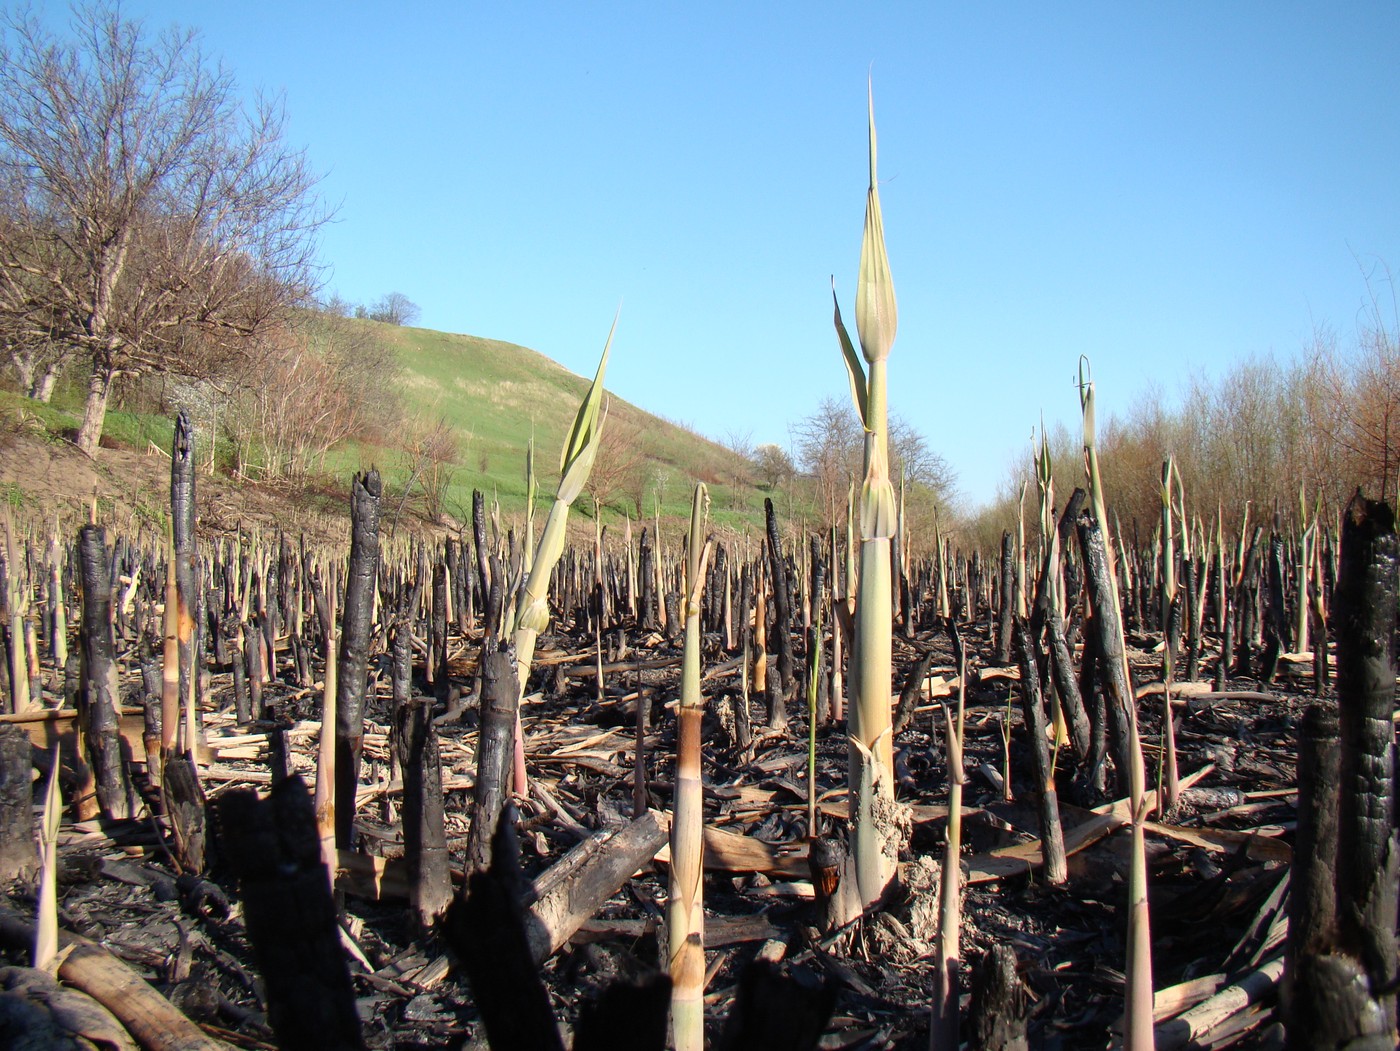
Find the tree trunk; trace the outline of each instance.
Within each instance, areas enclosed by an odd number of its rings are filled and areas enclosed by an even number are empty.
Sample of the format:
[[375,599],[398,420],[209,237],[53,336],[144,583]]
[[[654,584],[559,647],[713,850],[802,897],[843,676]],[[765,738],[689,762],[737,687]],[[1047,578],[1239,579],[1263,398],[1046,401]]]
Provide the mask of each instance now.
[[90,457],[95,455],[103,428],[114,370],[107,364],[95,363],[90,377],[82,422],[76,438],[76,446]]

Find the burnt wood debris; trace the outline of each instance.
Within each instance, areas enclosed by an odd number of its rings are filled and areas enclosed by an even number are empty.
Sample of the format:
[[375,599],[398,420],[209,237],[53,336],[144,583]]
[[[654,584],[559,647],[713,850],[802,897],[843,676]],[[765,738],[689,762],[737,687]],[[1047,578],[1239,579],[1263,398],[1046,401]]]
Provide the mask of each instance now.
[[[1108,1047],[1122,1033],[1130,825],[1146,835],[1156,1047],[1395,1047],[1397,895],[1395,634],[1400,551],[1392,508],[1359,495],[1329,521],[1218,524],[1176,548],[1115,528],[1111,546],[1083,490],[1044,513],[1040,536],[973,553],[945,535],[930,552],[906,536],[892,553],[894,803],[879,805],[881,832],[898,852],[898,874],[882,898],[861,912],[847,825],[853,562],[843,530],[785,520],[771,501],[751,536],[717,528],[690,602],[680,525],[658,518],[637,529],[577,527],[551,575],[550,616],[521,689],[514,636],[533,550],[523,526],[476,493],[468,519],[448,534],[380,531],[381,478],[373,469],[350,478],[348,531],[319,537],[205,528],[196,492],[196,432],[183,414],[174,423],[168,516],[148,523],[11,518],[0,560],[0,878],[0,1039],[22,1023],[62,1030],[61,991],[83,993],[81,1016],[146,1048],[661,1048],[668,1045],[667,890],[676,789],[677,709],[687,615],[698,616],[702,706],[685,717],[699,728],[703,798],[704,1038],[713,1048],[928,1047],[938,946],[953,946],[949,988],[971,991],[938,1008],[935,1047]],[[57,958],[48,978],[28,970],[41,929],[39,840],[56,826]],[[335,753],[334,842],[319,828],[311,794],[322,734]],[[1129,809],[1130,724],[1135,715],[1146,771],[1145,817]],[[329,657],[335,658],[334,721],[321,725]],[[41,818],[51,773],[60,793],[52,827]],[[944,894],[946,841],[962,875]],[[962,747],[949,738],[963,708]]]

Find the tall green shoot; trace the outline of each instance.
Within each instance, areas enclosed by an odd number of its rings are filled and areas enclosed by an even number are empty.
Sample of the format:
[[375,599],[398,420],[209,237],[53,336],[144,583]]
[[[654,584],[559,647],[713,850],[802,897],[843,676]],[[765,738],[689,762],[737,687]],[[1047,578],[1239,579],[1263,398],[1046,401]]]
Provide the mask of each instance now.
[[886,251],[877,180],[877,147],[872,90],[868,95],[869,172],[864,231],[856,298],[855,317],[861,353],[858,357],[840,314],[833,281],[834,321],[855,405],[865,431],[864,477],[859,498],[860,560],[853,657],[857,665],[854,702],[849,713],[850,752],[848,773],[854,861],[861,905],[867,908],[881,898],[894,873],[897,850],[888,821],[880,814],[893,806],[892,691],[892,573],[890,548],[897,522],[895,495],[890,478],[888,456],[887,362],[897,332],[897,304]]

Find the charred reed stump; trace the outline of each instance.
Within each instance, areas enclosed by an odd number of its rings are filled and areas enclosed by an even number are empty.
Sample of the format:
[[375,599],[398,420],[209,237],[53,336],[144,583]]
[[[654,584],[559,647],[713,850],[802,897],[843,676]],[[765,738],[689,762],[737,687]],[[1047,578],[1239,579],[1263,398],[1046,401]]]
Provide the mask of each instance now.
[[408,870],[410,903],[423,930],[431,930],[452,899],[448,852],[444,819],[444,803],[439,744],[432,719],[431,702],[426,698],[417,698],[401,706],[396,713],[397,749],[404,783],[402,810],[405,857]]
[[1043,859],[1046,883],[1053,886],[1063,884],[1067,878],[1067,866],[1057,792],[1053,775],[1047,735],[1048,720],[1042,690],[1043,677],[1037,652],[1026,624],[1018,620],[1015,630],[1017,656],[1020,670],[1025,724],[1029,737],[1032,772],[1037,787]]
[[653,631],[657,626],[657,616],[654,553],[652,541],[648,529],[643,527],[639,541],[638,571],[639,603],[638,613],[640,626],[643,631]]
[[1275,531],[1270,537],[1267,572],[1267,600],[1268,622],[1283,648],[1287,649],[1290,644],[1290,627],[1287,615],[1285,598],[1284,541],[1282,535]]
[[[1102,529],[1091,513],[1086,512],[1080,516],[1077,527],[1088,592],[1093,613],[1095,668],[1106,716],[1106,722],[1119,795],[1128,796],[1129,756],[1129,729],[1132,710],[1129,706],[1137,704],[1132,684],[1126,678],[1123,636]],[[1086,651],[1088,642],[1086,624]]]
[[167,756],[163,765],[161,787],[163,806],[171,828],[173,843],[172,852],[184,872],[198,874],[206,871],[206,800],[194,761],[188,752]]
[[[1299,980],[1299,963],[1308,957],[1328,953],[1336,937],[1336,877],[1340,764],[1339,722],[1335,707],[1317,703],[1308,709],[1300,725],[1298,763],[1298,815],[1293,864],[1290,874],[1289,921],[1283,1003],[1290,1048],[1300,1049],[1312,1046],[1313,1029],[1301,1022],[1326,1011],[1327,990]],[[1322,973],[1311,968],[1309,975],[1314,980]]]
[[[1053,585],[1067,577],[1061,568],[1071,561],[1071,550],[1066,541],[1087,499],[1085,490],[1076,487],[1067,503],[1057,529],[1058,552],[1048,550],[1037,582],[1036,597],[1032,609],[1031,640],[1045,639],[1052,681],[1056,690],[1069,734],[1071,748],[1077,763],[1083,764],[1089,755],[1091,727],[1077,679],[1059,603],[1052,598]],[[1074,576],[1074,588],[1061,591],[1065,595],[1078,596],[1080,581],[1077,571]]]
[[1339,943],[1363,965],[1393,1042],[1395,1023],[1397,889],[1400,881],[1394,813],[1394,732],[1395,680],[1394,639],[1400,552],[1392,509],[1384,503],[1366,500],[1358,491],[1343,513],[1341,559],[1332,611],[1337,651],[1337,688],[1341,749],[1337,876],[1338,921]]
[[770,725],[781,730],[787,726],[786,706],[795,694],[797,687],[792,640],[793,636],[793,608],[791,600],[792,589],[787,566],[782,550],[774,507],[771,498],[765,498],[766,534],[766,546],[773,589],[772,593],[774,614],[770,632],[778,642],[777,658],[778,690],[776,695],[771,694]]
[[514,735],[520,695],[514,659],[509,651],[488,649],[482,656],[481,724],[477,774],[473,794],[472,818],[468,839],[465,864],[468,871],[483,871],[492,864],[493,835],[507,798],[514,759]]
[[1187,558],[1184,563],[1184,587],[1186,646],[1186,679],[1193,682],[1200,676],[1201,629],[1198,598],[1199,570],[1197,560]]
[[106,819],[127,819],[133,814],[119,728],[121,711],[112,617],[111,571],[103,526],[85,525],[79,531],[79,556],[83,598],[81,622],[82,686],[79,718],[83,725],[100,808]]
[[[176,416],[172,446],[171,473],[171,521],[175,567],[180,704],[188,704],[197,670],[195,664],[194,630],[197,600],[195,523],[196,517],[194,432],[188,414],[182,410]],[[190,741],[187,746],[194,748],[196,742]]]
[[447,621],[448,603],[447,566],[439,561],[433,569],[433,582],[430,637],[432,641],[431,654],[432,681],[436,700],[447,701],[449,690]]
[[373,608],[379,558],[379,532],[382,485],[378,470],[372,469],[366,474],[356,474],[351,487],[351,550],[345,588],[338,670],[336,724],[336,838],[339,849],[351,849],[364,731],[364,712]]
[[[480,490],[473,490],[472,501],[472,530],[479,590],[484,608],[490,594],[493,575],[491,569],[491,554],[487,541],[484,502],[484,496]],[[494,630],[493,624],[483,623],[483,631],[491,634]]]
[[275,784],[265,802],[251,789],[232,789],[213,802],[215,821],[229,862],[240,884],[245,924],[265,987],[268,1019],[280,1048],[295,1051],[363,1048],[355,996],[337,928],[336,911],[320,849],[311,795],[299,775]]
[[1003,531],[1000,565],[999,605],[996,638],[995,662],[999,665],[1010,665],[1012,658],[1013,617],[1015,610],[1015,555],[1013,538],[1010,530]]
[[35,848],[34,795],[30,738],[21,726],[3,725],[0,729],[0,882],[6,883],[18,879],[29,879],[38,871],[38,860]]
[[1028,1051],[1027,1024],[1030,1002],[1026,989],[1018,975],[1015,951],[1010,945],[995,943],[974,968],[969,1012],[970,1046],[981,1051]]
[[807,678],[809,683],[815,683],[816,693],[811,718],[818,723],[828,722],[830,682],[826,672],[826,656],[823,634],[825,619],[822,615],[824,593],[827,589],[827,564],[824,557],[821,536],[812,535],[810,545],[811,600],[812,613],[807,646]]
[[937,652],[930,646],[922,651],[917,661],[911,665],[896,703],[892,721],[892,732],[896,737],[912,724],[918,703],[922,696],[922,689]]

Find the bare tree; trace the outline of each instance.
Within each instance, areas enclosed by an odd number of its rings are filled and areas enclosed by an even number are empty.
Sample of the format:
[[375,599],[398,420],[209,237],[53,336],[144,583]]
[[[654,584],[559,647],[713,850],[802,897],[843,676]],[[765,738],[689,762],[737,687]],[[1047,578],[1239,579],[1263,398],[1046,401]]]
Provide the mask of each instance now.
[[263,336],[260,367],[237,382],[223,420],[233,446],[238,472],[271,480],[298,480],[313,467],[321,465],[330,449],[347,439],[393,428],[400,414],[392,393],[400,364],[392,350],[365,328],[331,315],[308,313]]
[[15,14],[0,20],[0,324],[12,346],[44,335],[80,356],[90,369],[87,399],[77,444],[91,454],[97,447],[114,378],[151,371],[210,376],[253,351],[255,339],[313,291],[315,235],[327,217],[304,155],[284,142],[284,113],[279,103],[260,98],[245,106],[228,71],[205,57],[193,32],[171,29],[152,35],[140,22],[123,19],[118,8],[100,3],[76,11],[69,40],[56,39],[33,15]]
[[649,445],[639,427],[615,417],[607,420],[607,425],[603,429],[593,467],[585,483],[585,489],[599,506],[607,506],[619,496],[629,496],[635,504],[634,494],[645,485],[643,480],[648,476]]
[[421,317],[420,307],[402,292],[391,292],[384,296],[367,311],[369,319],[399,326],[412,325]]
[[[819,512],[830,521],[843,521],[845,501],[849,485],[858,485],[863,471],[864,433],[852,406],[845,400],[829,397],[821,402],[813,414],[799,421],[790,428],[798,465],[816,483]],[[889,451],[891,476],[896,479],[903,478],[908,485],[924,488],[940,498],[950,495],[954,484],[954,473],[945,459],[931,449],[923,435],[903,418],[890,416]]]
[[755,464],[760,478],[770,491],[789,482],[795,473],[795,466],[789,454],[779,444],[767,443],[756,447],[754,458]]

